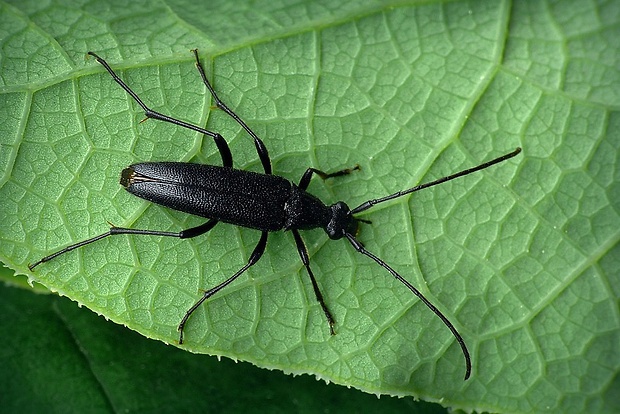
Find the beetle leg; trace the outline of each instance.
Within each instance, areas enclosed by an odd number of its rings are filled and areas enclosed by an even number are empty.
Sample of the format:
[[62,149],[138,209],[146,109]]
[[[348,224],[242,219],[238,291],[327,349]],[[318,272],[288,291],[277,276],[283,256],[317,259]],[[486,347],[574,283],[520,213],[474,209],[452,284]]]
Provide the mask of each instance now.
[[262,256],[266,248],[268,232],[262,232],[260,240],[249,258],[248,263],[244,266],[232,276],[218,285],[204,292],[203,296],[191,307],[187,311],[178,326],[179,335],[179,344],[183,344],[183,338],[184,328],[189,318],[198,307],[206,300],[234,281],[249,268],[256,263]]
[[150,118],[163,121],[195,131],[213,138],[220,153],[222,160],[224,166],[232,167],[232,156],[228,145],[224,139],[219,133],[213,132],[197,126],[160,113],[149,108],[133,90],[120,78],[103,58],[92,52],[87,53],[94,57],[98,63],[102,65],[110,75],[116,83],[120,85],[134,100],[144,111],[146,118]]
[[327,173],[317,169],[313,168],[308,168],[303,175],[299,183],[298,187],[304,190],[306,190],[309,184],[313,174],[316,174],[324,180],[329,178],[347,175],[356,170],[360,170],[359,164],[354,166],[354,167],[341,170],[331,173]]
[[316,298],[320,305],[324,313],[328,323],[331,335],[335,335],[334,326],[335,322],[333,317],[327,307],[317,282],[311,269],[309,263],[309,258],[307,250],[303,241],[298,231],[293,229],[292,232],[294,236],[298,251],[301,258],[302,262],[306,269],[309,275],[314,291]]
[[269,157],[267,149],[263,142],[245,122],[219,98],[217,94],[207,78],[203,67],[199,58],[197,49],[192,50],[196,60],[195,64],[205,85],[211,94],[217,107],[222,110],[232,118],[251,136],[254,141],[255,146],[263,167],[265,174],[272,174],[270,157]]
[[183,230],[179,232],[172,232],[152,230],[136,229],[126,228],[111,226],[108,231],[99,235],[79,242],[68,246],[50,255],[46,256],[34,263],[27,265],[32,272],[34,268],[42,263],[49,261],[63,254],[110,236],[124,234],[143,235],[164,236],[168,237],[189,238],[195,237],[205,233],[212,229],[219,221],[211,219],[210,220],[198,226]]

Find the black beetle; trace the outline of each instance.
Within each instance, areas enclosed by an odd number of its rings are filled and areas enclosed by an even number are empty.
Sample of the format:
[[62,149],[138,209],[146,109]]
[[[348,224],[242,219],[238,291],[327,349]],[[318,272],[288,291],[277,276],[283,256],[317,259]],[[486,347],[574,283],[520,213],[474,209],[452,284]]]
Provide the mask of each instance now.
[[309,264],[309,255],[298,230],[323,228],[331,240],[346,238],[357,251],[373,260],[400,281],[442,320],[456,338],[464,354],[466,365],[465,380],[471,375],[471,358],[464,341],[452,323],[411,284],[382,260],[367,250],[355,237],[359,222],[368,222],[353,215],[380,203],[478,171],[516,156],[522,150],[518,147],[512,152],[477,166],[446,177],[380,198],[368,200],[352,210],[342,200],[327,207],[321,200],[306,191],[314,173],[324,179],[348,174],[359,167],[328,173],[309,167],[297,185],[283,177],[272,175],[270,158],[263,142],[238,116],[221,101],[207,79],[196,50],[194,48],[195,64],[217,107],[227,113],[253,138],[264,172],[259,173],[234,169],[230,149],[221,135],[152,110],[119,78],[106,61],[92,52],[87,52],[102,65],[112,77],[144,110],[146,117],[164,121],[193,130],[213,138],[219,151],[224,166],[218,166],[176,162],[150,162],[133,164],[122,171],[120,183],[131,193],[146,200],[180,211],[207,218],[204,224],[178,232],[172,232],[112,227],[105,233],[69,246],[29,265],[30,270],[58,256],[111,235],[130,234],[192,238],[208,232],[220,221],[259,230],[262,234],[246,265],[224,282],[204,292],[203,296],[187,311],[179,324],[179,344],[183,344],[183,330],[191,314],[207,299],[228,285],[259,260],[265,249],[269,232],[284,230],[290,230],[294,237],[299,255],[309,275],[315,294],[328,322],[330,333],[334,334],[334,319],[325,303]]

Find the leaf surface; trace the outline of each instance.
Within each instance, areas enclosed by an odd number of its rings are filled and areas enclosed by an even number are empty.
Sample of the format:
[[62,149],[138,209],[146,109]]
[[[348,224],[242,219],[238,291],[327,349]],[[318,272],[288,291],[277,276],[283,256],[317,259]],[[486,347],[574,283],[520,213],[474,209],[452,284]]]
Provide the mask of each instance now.
[[119,172],[131,162],[168,160],[220,164],[220,159],[212,140],[173,126],[143,119],[138,107],[86,52],[92,50],[105,59],[151,108],[221,133],[230,144],[236,168],[262,171],[251,139],[225,114],[212,108],[188,49],[197,47],[218,94],[265,140],[276,173],[297,182],[308,166],[330,171],[359,164],[363,170],[350,176],[311,184],[310,191],[329,203],[344,199],[350,206],[473,166],[522,146],[521,156],[485,171],[395,201],[368,211],[358,239],[421,290],[459,329],[473,354],[474,375],[463,383],[464,363],[459,347],[441,321],[386,272],[343,242],[332,242],[319,230],[304,233],[315,275],[336,322],[337,335],[331,337],[289,233],[271,234],[266,254],[258,264],[198,310],[187,325],[185,350],[247,360],[259,366],[313,375],[370,392],[413,396],[470,411],[612,411],[620,403],[611,396],[620,366],[618,316],[620,197],[618,150],[620,75],[619,65],[620,5],[616,2],[438,2],[433,4],[352,2],[245,3],[215,2],[204,11],[182,2],[144,4],[138,1],[121,5],[93,2],[77,8],[61,3],[3,3],[1,12],[0,201],[0,257],[12,269],[147,337],[175,344],[179,320],[205,289],[224,281],[247,261],[258,239],[258,232],[220,224],[205,236],[190,240],[155,237],[120,236],[97,242],[28,271],[27,264],[70,244],[106,231],[110,222],[117,226],[172,231],[199,225],[202,219],[164,209],[133,197],[118,185]]

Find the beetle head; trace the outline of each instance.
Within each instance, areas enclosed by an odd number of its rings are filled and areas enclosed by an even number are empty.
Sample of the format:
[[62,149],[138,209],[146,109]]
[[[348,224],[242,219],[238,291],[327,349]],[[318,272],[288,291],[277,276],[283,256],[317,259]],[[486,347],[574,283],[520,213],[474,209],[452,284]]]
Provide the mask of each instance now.
[[358,226],[358,220],[354,218],[348,205],[341,201],[329,206],[330,215],[330,219],[328,223],[324,228],[330,239],[336,240],[345,237],[346,233],[354,235],[356,234]]

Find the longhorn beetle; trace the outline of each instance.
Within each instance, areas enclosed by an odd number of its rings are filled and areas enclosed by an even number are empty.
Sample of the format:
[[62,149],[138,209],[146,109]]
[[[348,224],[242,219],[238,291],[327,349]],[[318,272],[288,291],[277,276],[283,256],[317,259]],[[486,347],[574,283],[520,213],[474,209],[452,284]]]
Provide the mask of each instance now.
[[308,168],[297,185],[282,177],[272,174],[270,158],[263,142],[242,119],[221,100],[207,79],[196,49],[193,49],[195,65],[216,106],[235,120],[253,139],[264,173],[259,173],[234,169],[232,156],[227,143],[220,134],[157,112],[147,107],[134,91],[118,76],[105,60],[92,52],[88,52],[134,100],[144,111],[146,117],[171,123],[212,137],[219,151],[223,166],[218,166],[177,162],[149,162],[133,164],[121,171],[120,184],[130,193],[160,205],[209,219],[201,225],[177,232],[111,227],[107,232],[64,248],[29,265],[30,270],[65,253],[107,237],[122,234],[165,236],[184,239],[199,236],[211,230],[219,221],[259,230],[262,234],[247,263],[236,273],[220,284],[206,291],[198,301],[188,309],[178,325],[179,344],[183,343],[184,328],[190,316],[203,302],[230,284],[260,259],[265,250],[269,232],[290,230],[293,235],[300,258],[309,275],[316,298],[327,320],[331,336],[335,334],[334,329],[335,320],[327,307],[309,264],[309,255],[298,230],[322,228],[332,240],[346,238],[356,251],[370,258],[403,284],[440,318],[454,336],[461,348],[466,364],[465,381],[471,375],[471,358],[464,340],[450,321],[417,289],[381,259],[370,252],[355,238],[359,222],[369,222],[354,216],[376,205],[489,167],[520,154],[521,148],[472,168],[380,198],[368,200],[352,210],[342,200],[328,206],[306,191],[313,174],[325,179],[349,174],[358,167],[327,173],[314,168]]

